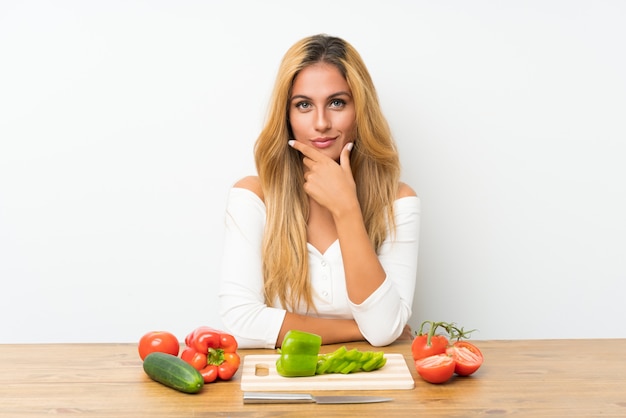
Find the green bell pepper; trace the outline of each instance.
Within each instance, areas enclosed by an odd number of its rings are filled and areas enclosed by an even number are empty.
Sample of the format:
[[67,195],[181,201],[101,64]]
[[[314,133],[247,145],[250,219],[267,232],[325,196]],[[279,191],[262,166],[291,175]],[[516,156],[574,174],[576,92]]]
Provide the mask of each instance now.
[[318,356],[322,342],[322,338],[318,335],[296,330],[290,330],[285,336],[280,351],[280,356],[276,362],[276,369],[278,374],[285,377],[311,376],[315,375],[318,361]]
[[280,351],[280,355],[276,362],[276,372],[283,377],[292,377],[311,376],[323,374],[339,373],[346,374],[358,372],[368,372],[376,370],[386,365],[386,358],[383,351],[360,351],[356,349],[349,350],[344,346],[328,354],[319,354],[322,342],[321,336],[297,330],[290,330],[285,336]]
[[340,373],[345,374],[359,372],[369,372],[383,367],[386,363],[386,358],[383,351],[360,351],[356,349],[348,350],[343,346],[333,352],[318,356],[318,362],[316,374]]

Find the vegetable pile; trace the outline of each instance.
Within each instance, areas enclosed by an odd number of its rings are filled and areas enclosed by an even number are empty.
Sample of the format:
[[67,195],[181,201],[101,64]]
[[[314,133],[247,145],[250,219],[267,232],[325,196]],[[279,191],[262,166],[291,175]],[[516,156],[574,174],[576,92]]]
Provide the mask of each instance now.
[[379,369],[387,363],[383,351],[360,351],[356,349],[348,350],[344,345],[330,354],[319,354],[322,341],[319,335],[309,333],[297,330],[290,330],[285,336],[280,351],[280,356],[276,362],[276,369],[278,374],[284,377],[297,377],[336,373],[346,374],[360,372],[368,372]]
[[[459,376],[469,376],[478,370],[483,362],[483,356],[480,350],[473,344],[461,339],[466,338],[475,330],[466,331],[462,328],[458,328],[454,323],[424,321],[412,343],[412,354],[418,374],[427,382],[437,384],[447,382],[455,374]],[[443,329],[447,335],[435,334],[439,328]],[[425,326],[429,326],[429,331],[425,332]]]
[[206,383],[231,379],[238,369],[240,364],[240,358],[237,352],[238,345],[234,337],[221,331],[201,325],[186,336],[185,343],[186,347],[180,352],[180,343],[174,334],[164,331],[155,331],[146,333],[139,341],[138,351],[143,363],[144,370],[149,377],[156,381],[176,390],[187,393],[198,393]]

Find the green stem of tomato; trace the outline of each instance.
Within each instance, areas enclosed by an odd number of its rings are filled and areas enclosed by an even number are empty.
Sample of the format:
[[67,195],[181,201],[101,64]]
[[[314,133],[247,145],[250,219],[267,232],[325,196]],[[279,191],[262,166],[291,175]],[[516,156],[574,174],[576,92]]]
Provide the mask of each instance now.
[[431,345],[431,340],[437,328],[441,323],[436,322],[432,321],[423,321],[421,325],[419,330],[419,334],[417,335],[424,335],[424,326],[429,323],[430,327],[429,332],[428,331],[426,345],[430,347]]
[[476,330],[465,331],[463,327],[459,328],[454,323],[440,322],[429,321],[425,321],[421,324],[418,335],[424,335],[424,327],[427,323],[430,327],[429,331],[427,335],[427,346],[431,346],[431,338],[435,335],[437,328],[441,327],[446,331],[449,336],[450,341],[454,340],[458,341],[464,338],[469,338],[471,333]]

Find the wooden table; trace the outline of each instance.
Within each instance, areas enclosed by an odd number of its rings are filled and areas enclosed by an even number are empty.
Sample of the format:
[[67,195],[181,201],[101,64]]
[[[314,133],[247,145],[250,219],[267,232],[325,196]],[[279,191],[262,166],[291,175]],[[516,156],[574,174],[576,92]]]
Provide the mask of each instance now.
[[[486,361],[474,377],[456,378],[442,386],[425,383],[416,373],[411,359],[409,342],[397,343],[383,349],[388,353],[403,353],[415,380],[415,388],[411,390],[332,392],[338,394],[382,395],[394,398],[392,402],[376,404],[346,405],[243,405],[239,371],[232,381],[207,384],[201,393],[194,395],[183,394],[152,381],[144,374],[135,344],[82,344],[0,345],[0,417],[80,416],[99,417],[191,417],[283,416],[312,417],[370,416],[401,417],[413,416],[434,417],[442,416],[461,417],[514,415],[524,417],[550,416],[554,417],[575,416],[587,417],[608,416],[626,416],[626,339],[600,340],[534,340],[512,341],[473,341],[483,352]],[[240,350],[240,354],[272,354],[273,350]],[[373,349],[368,344],[347,344],[348,348]],[[324,346],[322,352],[328,352],[340,346]],[[330,394],[325,391],[316,394]]]

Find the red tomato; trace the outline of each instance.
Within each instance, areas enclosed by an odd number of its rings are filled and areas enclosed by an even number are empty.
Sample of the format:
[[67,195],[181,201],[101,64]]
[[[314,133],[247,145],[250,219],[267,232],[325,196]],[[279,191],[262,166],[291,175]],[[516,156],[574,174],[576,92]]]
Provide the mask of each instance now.
[[466,341],[456,341],[454,345],[448,348],[446,352],[454,359],[456,365],[455,368],[455,373],[460,376],[468,376],[475,372],[483,364],[483,356],[480,350],[474,345]]
[[177,356],[180,348],[180,344],[176,336],[169,332],[163,331],[152,331],[154,332],[149,332],[142,336],[139,342],[138,348],[139,354],[142,360],[149,354],[153,352],[162,352]]
[[438,354],[415,361],[417,371],[422,378],[427,382],[436,384],[443,383],[449,380],[454,373],[455,365],[454,359],[446,354]]
[[431,337],[429,346],[428,341],[428,335],[423,334],[415,337],[412,343],[412,355],[414,360],[419,360],[433,355],[445,353],[448,346],[448,339],[442,335],[435,335]]

